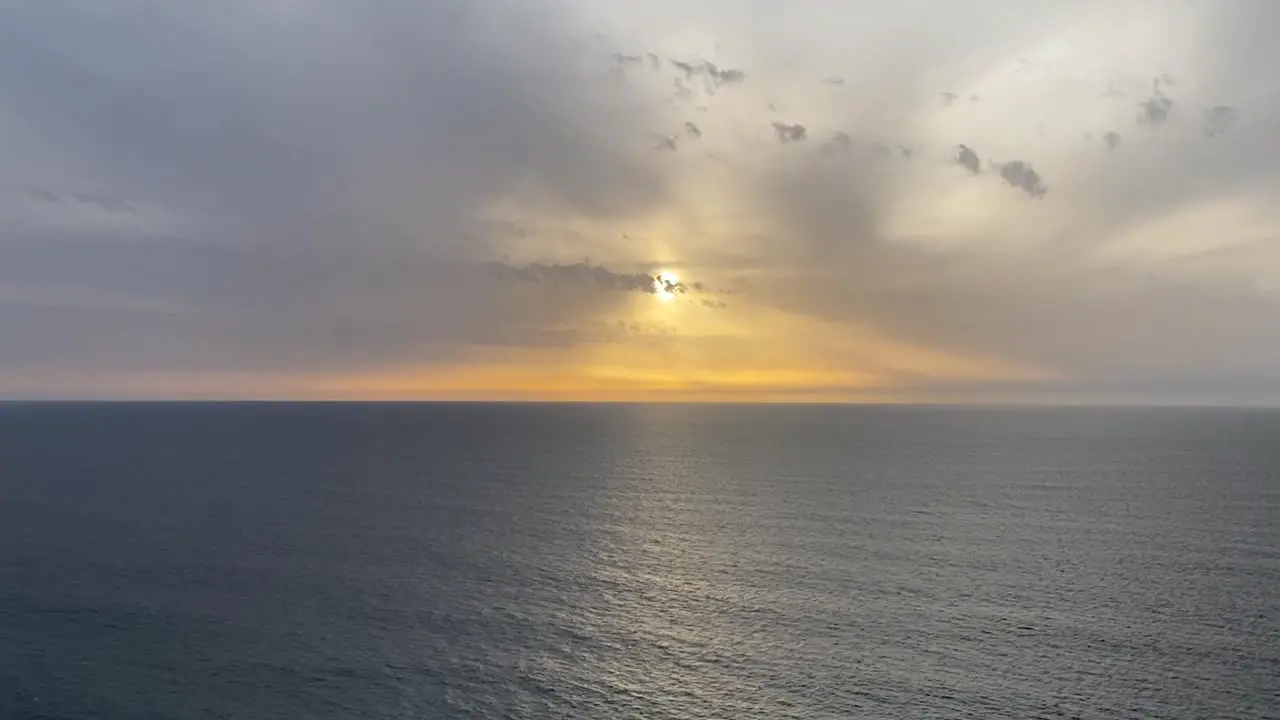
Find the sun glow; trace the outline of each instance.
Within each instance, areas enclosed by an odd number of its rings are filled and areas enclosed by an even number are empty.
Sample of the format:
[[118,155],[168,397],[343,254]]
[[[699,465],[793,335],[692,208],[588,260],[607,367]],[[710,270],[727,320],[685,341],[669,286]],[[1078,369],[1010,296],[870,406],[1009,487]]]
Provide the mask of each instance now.
[[674,273],[665,271],[657,274],[653,280],[653,284],[654,292],[660,300],[667,301],[674,300],[683,289],[678,276]]

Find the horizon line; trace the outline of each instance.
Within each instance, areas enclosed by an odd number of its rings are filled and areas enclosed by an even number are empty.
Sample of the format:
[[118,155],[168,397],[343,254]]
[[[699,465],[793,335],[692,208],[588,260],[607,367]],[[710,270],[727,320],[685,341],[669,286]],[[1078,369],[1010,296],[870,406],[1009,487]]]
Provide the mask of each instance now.
[[384,406],[471,405],[612,406],[664,406],[749,407],[848,407],[899,409],[1110,409],[1239,410],[1280,411],[1280,402],[1249,404],[1203,402],[1109,401],[932,401],[780,400],[599,400],[537,399],[383,399],[361,398],[347,399],[319,398],[149,398],[104,397],[100,398],[0,398],[0,406],[29,405],[379,405]]

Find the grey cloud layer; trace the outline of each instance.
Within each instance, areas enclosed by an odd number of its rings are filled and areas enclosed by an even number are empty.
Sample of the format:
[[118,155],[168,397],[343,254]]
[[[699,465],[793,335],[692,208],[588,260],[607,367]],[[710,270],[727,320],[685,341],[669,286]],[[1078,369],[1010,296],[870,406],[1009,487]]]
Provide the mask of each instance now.
[[[271,372],[284,370],[347,371],[424,362],[444,362],[466,357],[466,347],[558,347],[578,336],[565,331],[566,325],[620,308],[626,293],[656,293],[655,276],[580,263],[565,265],[479,263],[410,251],[368,252],[358,246],[317,248],[302,252],[287,246],[253,247],[161,237],[84,237],[52,233],[7,242],[0,272],[0,368],[49,367],[83,371],[86,364],[101,372],[174,370]],[[701,284],[669,283],[663,290],[675,294],[699,292]]]
[[[577,341],[566,326],[597,321],[634,294],[654,292],[653,276],[613,264],[485,263],[511,246],[489,234],[483,221],[492,202],[525,192],[546,212],[598,220],[630,219],[681,200],[669,181],[695,143],[724,142],[724,120],[663,116],[640,88],[642,78],[658,78],[699,101],[748,95],[758,73],[656,47],[625,54],[584,41],[571,16],[535,3],[519,8],[494,0],[367,4],[317,0],[301,11],[261,0],[192,4],[137,0],[98,5],[49,1],[0,5],[0,121],[20,123],[40,163],[4,166],[0,179],[21,202],[126,215],[140,207],[162,207],[187,224],[182,236],[37,230],[0,226],[0,371],[58,364],[83,373],[101,369],[306,369],[457,360],[468,346],[554,346]],[[1070,202],[1070,220],[1053,241],[1011,254],[985,253],[979,237],[943,252],[898,243],[886,229],[903,167],[929,161],[909,137],[887,140],[901,115],[999,106],[987,96],[977,105],[930,85],[928,69],[957,63],[982,49],[1033,41],[1043,33],[1042,8],[984,0],[960,15],[933,21],[934,3],[904,3],[918,22],[897,25],[870,12],[866,61],[809,78],[822,92],[850,97],[842,107],[872,108],[826,124],[788,109],[787,122],[749,121],[778,155],[741,166],[740,205],[758,212],[772,232],[735,241],[734,254],[783,278],[743,291],[749,301],[879,331],[897,340],[1060,370],[1072,391],[1209,391],[1228,380],[1279,395],[1280,340],[1272,296],[1204,273],[1195,258],[1142,272],[1106,265],[1092,255],[1106,238],[1189,206],[1242,193],[1280,193],[1280,150],[1268,133],[1280,118],[1270,86],[1280,57],[1262,28],[1280,25],[1275,3],[1235,1],[1214,5],[1212,47],[1201,67],[1216,97],[1159,77],[1146,92],[1109,100],[1106,85],[1091,90],[1098,102],[1125,103],[1128,126],[1094,127],[1107,151],[1074,138],[1086,160],[1069,172],[1034,153],[999,156],[979,138],[956,137],[936,153],[956,182],[1005,184],[1009,203],[1043,212]],[[902,40],[870,42],[895,27]],[[697,307],[720,308],[722,300],[703,296]],[[867,163],[862,148],[886,158]]]
[[[525,187],[555,211],[601,218],[632,215],[664,201],[666,180],[643,144],[618,140],[644,137],[648,110],[606,77],[594,77],[576,54],[567,20],[554,12],[475,0],[406,4],[308,3],[304,12],[250,0],[179,6],[150,0],[124,0],[113,4],[13,3],[0,7],[0,99],[41,142],[34,165],[4,167],[0,190],[56,210],[79,204],[126,213],[133,197],[166,208],[189,223],[182,237],[123,235],[108,229],[74,236],[25,227],[0,227],[0,274],[11,293],[0,292],[0,370],[69,363],[84,372],[121,368],[245,370],[395,364],[451,357],[461,345],[538,345],[543,332],[584,315],[607,311],[615,301],[601,296],[574,302],[504,286],[485,271],[458,262],[492,252],[482,219],[489,204]],[[75,190],[79,187],[111,187],[112,193]]]
[[0,92],[48,137],[51,151],[86,158],[103,180],[129,192],[246,225],[245,230],[291,235],[303,224],[322,229],[341,211],[378,232],[416,232],[423,206],[454,216],[445,226],[466,224],[466,212],[516,183],[530,183],[571,209],[598,214],[629,213],[662,199],[662,178],[614,139],[644,126],[643,108],[610,105],[607,92],[584,81],[553,14],[517,11],[501,24],[491,19],[486,2],[354,5],[340,2],[310,2],[304,10],[271,12],[272,4],[236,0],[205,6],[127,0],[99,7],[58,2],[9,4],[0,10]]

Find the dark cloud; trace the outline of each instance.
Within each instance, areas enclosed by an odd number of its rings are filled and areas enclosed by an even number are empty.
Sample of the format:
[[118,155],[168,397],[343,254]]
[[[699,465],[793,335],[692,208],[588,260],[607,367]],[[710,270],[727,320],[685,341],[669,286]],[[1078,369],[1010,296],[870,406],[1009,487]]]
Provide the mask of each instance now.
[[519,266],[491,261],[487,266],[494,275],[502,280],[588,288],[605,291],[632,292],[655,294],[660,291],[675,294],[684,294],[690,290],[690,286],[680,281],[671,280],[663,276],[643,272],[623,273],[613,271],[606,267],[585,262],[570,264],[549,264],[535,263]]
[[688,287],[683,282],[660,275],[653,277],[654,283],[652,287],[654,292],[662,292],[670,295],[683,294],[688,291]]
[[1016,160],[999,164],[999,173],[1002,179],[1009,185],[1021,189],[1033,198],[1042,198],[1049,190],[1039,175],[1030,164],[1023,161]]
[[669,60],[671,66],[680,72],[685,80],[702,79],[706,92],[714,92],[723,86],[738,84],[745,80],[745,70],[721,68],[714,63],[706,60],[699,59],[690,61]]
[[1203,126],[1202,131],[1205,137],[1213,138],[1230,130],[1238,118],[1238,114],[1233,107],[1220,105],[1205,110],[1203,116]]
[[618,53],[613,53],[612,60],[611,74],[618,77],[625,77],[629,69],[637,67],[643,67],[644,56]]
[[57,205],[63,202],[62,196],[46,188],[36,185],[27,184],[23,188],[23,192],[29,197],[42,202]]
[[1165,95],[1161,90],[1160,85],[1161,81],[1157,78],[1153,83],[1153,94],[1139,105],[1140,111],[1138,118],[1139,123],[1151,126],[1159,126],[1166,123],[1174,107],[1174,101]]
[[668,59],[668,63],[674,68],[684,74],[685,78],[689,79],[698,74],[701,70],[701,64],[696,62],[689,62],[672,59]]
[[981,172],[981,161],[975,150],[966,145],[962,144],[958,146],[955,158],[956,163],[960,165],[973,174],[977,174]]
[[745,71],[738,69],[718,69],[712,66],[708,70],[709,75],[715,82],[717,86],[721,85],[741,83],[745,78]]
[[804,141],[807,137],[807,130],[805,126],[798,124],[792,124],[777,122],[773,122],[772,127],[779,142],[786,143]]

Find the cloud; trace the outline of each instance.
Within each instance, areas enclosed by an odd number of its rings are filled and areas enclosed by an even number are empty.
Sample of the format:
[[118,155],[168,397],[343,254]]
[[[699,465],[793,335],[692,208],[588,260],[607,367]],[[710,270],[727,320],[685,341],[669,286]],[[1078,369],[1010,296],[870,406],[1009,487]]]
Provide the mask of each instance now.
[[1238,114],[1232,107],[1219,105],[1204,111],[1203,122],[1203,134],[1208,138],[1213,138],[1230,130],[1238,118]]
[[680,71],[687,80],[700,73],[702,69],[701,63],[697,62],[690,62],[671,59],[668,61],[672,67]]
[[137,214],[137,209],[127,201],[112,194],[99,192],[75,192],[67,194],[61,194],[51,189],[34,184],[27,184],[22,187],[22,191],[26,196],[42,203],[61,206],[70,205],[77,205],[88,206],[98,210],[111,213]]
[[1140,104],[1140,113],[1138,117],[1139,123],[1151,126],[1159,126],[1166,123],[1174,107],[1174,101],[1165,95],[1160,88],[1160,79],[1155,79],[1153,83],[1152,95]]
[[744,81],[746,76],[745,71],[738,69],[719,68],[715,63],[702,59],[689,61],[669,60],[671,66],[681,72],[686,80],[697,78],[703,79],[707,92],[713,92],[726,85],[738,84]]
[[957,149],[955,160],[958,164],[965,168],[972,174],[977,174],[981,172],[981,161],[975,150],[961,143]]
[[805,140],[807,136],[807,130],[805,126],[798,124],[790,124],[778,122],[773,122],[772,127],[779,142],[784,143],[797,142]]
[[668,279],[662,276],[643,272],[621,273],[613,271],[606,267],[585,262],[570,264],[550,264],[534,263],[518,266],[491,261],[487,266],[501,280],[548,284],[556,286],[565,285],[617,292],[635,292],[655,295],[658,291],[682,295],[690,289],[685,283]]
[[[494,3],[454,1],[379,8],[313,1],[303,15],[248,0],[159,10],[148,0],[125,0],[110,7],[60,3],[0,7],[0,93],[11,116],[27,131],[30,164],[8,163],[2,172],[55,216],[83,206],[111,216],[157,207],[184,223],[179,236],[132,234],[85,219],[73,234],[0,213],[0,291],[0,373],[51,362],[76,364],[80,373],[130,368],[248,371],[382,365],[452,358],[469,346],[543,345],[544,329],[584,322],[616,305],[608,299],[572,305],[540,288],[509,289],[471,261],[544,239],[494,232],[493,211],[514,197],[554,214],[603,222],[644,212],[666,201],[666,172],[647,158],[643,132],[660,114],[574,51],[572,19],[539,7],[493,21]],[[31,182],[57,169],[50,182]]]
[[738,69],[719,69],[712,67],[709,70],[709,74],[713,79],[717,85],[734,84],[742,82],[745,78],[745,71]]
[[44,203],[57,205],[63,202],[61,196],[49,189],[36,185],[28,184],[23,187],[23,191],[27,196]]
[[[592,264],[474,262],[419,250],[371,253],[354,246],[296,252],[287,247],[252,247],[160,237],[136,238],[125,235],[85,239],[73,234],[45,234],[7,243],[0,266],[0,336],[24,342],[0,342],[0,370],[45,367],[84,371],[86,362],[98,372],[186,370],[204,372],[352,371],[414,363],[450,362],[470,356],[475,348],[572,347],[575,330],[625,310],[628,295],[650,296],[659,290],[654,274],[623,272]],[[662,291],[678,294],[697,292],[692,284],[668,283]]]
[[1021,189],[1033,198],[1042,198],[1048,190],[1039,174],[1033,169],[1031,165],[1023,161],[1011,161],[999,164],[999,172],[1001,177],[1007,184]]
[[827,142],[823,143],[822,150],[825,154],[842,153],[848,153],[852,148],[853,143],[852,139],[848,133],[841,131],[835,131]]
[[[432,203],[431,223],[455,232],[464,229],[491,199],[528,185],[565,210],[598,215],[628,214],[662,201],[663,174],[615,140],[647,123],[645,109],[612,92],[570,54],[558,17],[546,11],[516,13],[528,21],[517,37],[509,23],[492,21],[485,0],[374,8],[327,1],[310,3],[305,16],[271,9],[274,5],[235,0],[212,7],[148,12],[149,0],[127,0],[107,8],[61,3],[6,6],[0,13],[0,87],[11,105],[46,138],[48,159],[77,158],[120,195],[136,196],[236,224],[235,232],[269,232],[274,237],[332,232],[334,222],[361,224],[368,235],[415,234],[421,231],[423,202]],[[428,169],[452,167],[447,177]],[[81,36],[101,39],[84,46]]]
[[[138,372],[173,378],[259,372],[278,379],[332,372],[346,378],[407,368],[471,368],[499,363],[588,373],[603,343],[668,342],[653,357],[621,350],[611,371],[685,373],[783,369],[809,377],[805,392],[858,392],[845,376],[869,377],[885,396],[971,398],[1256,395],[1279,395],[1274,227],[1267,200],[1280,192],[1280,151],[1267,135],[1280,117],[1269,71],[1280,59],[1266,32],[1279,18],[1273,2],[1207,4],[1188,13],[1145,2],[1035,4],[979,0],[956,12],[913,0],[888,7],[805,0],[781,16],[764,1],[636,4],[621,1],[508,4],[487,0],[409,4],[227,0],[206,6],[123,0],[117,3],[11,3],[0,9],[0,152],[0,370],[0,394],[18,378],[51,367],[50,393],[67,380]],[[1163,131],[1125,134],[1123,151],[1101,156],[1080,133],[1132,122],[1136,101],[1140,123]],[[663,288],[655,272],[674,266],[699,280]],[[1121,32],[1142,17],[1158,46]],[[768,123],[770,102],[805,124]],[[1211,108],[1194,122],[1180,123],[1182,108]],[[657,291],[687,294],[679,303],[657,303]],[[1113,152],[1122,138],[1113,130],[1097,137]],[[714,357],[710,370],[676,363]]]
[[109,212],[128,213],[136,212],[135,208],[128,202],[118,197],[105,193],[90,193],[80,192],[73,195],[76,201],[84,204],[93,206]]
[[[940,130],[925,138],[943,140],[965,132],[949,160],[977,175],[983,170],[977,146],[1009,157],[1039,151],[1035,165],[1025,160],[991,164],[1002,182],[1044,202],[1020,204],[978,183],[964,189],[926,163],[903,164],[809,162],[802,154],[776,160],[746,205],[768,219],[770,231],[741,251],[773,269],[770,282],[745,286],[745,300],[813,319],[834,334],[868,332],[916,348],[934,348],[959,357],[1012,363],[991,381],[948,377],[948,371],[905,372],[900,358],[871,359],[858,349],[831,350],[839,362],[880,368],[891,394],[936,392],[949,398],[1223,398],[1249,386],[1280,399],[1274,366],[1280,361],[1280,337],[1270,329],[1280,308],[1280,280],[1261,266],[1250,271],[1245,255],[1208,257],[1175,250],[1177,243],[1222,243],[1243,229],[1232,221],[1204,223],[1213,230],[1201,237],[1181,217],[1208,211],[1228,198],[1260,213],[1258,238],[1276,226],[1262,199],[1279,189],[1280,174],[1267,167],[1280,158],[1251,121],[1211,144],[1175,130],[1125,141],[1126,152],[1102,162],[1047,137],[1017,134],[1018,123],[1034,128],[1036,107],[1021,113],[1010,98],[990,99],[987,124],[945,122],[926,109],[937,100],[926,95],[907,103],[906,116]],[[1198,79],[1215,94],[1258,99],[1252,111],[1280,119],[1280,107],[1235,85],[1259,62],[1256,43],[1233,64],[1220,60],[1221,86]],[[1111,110],[1092,88],[1080,90],[1080,109],[1064,105],[1054,124],[1088,123],[1096,112],[1116,122],[1125,120],[1123,106]],[[882,84],[850,83],[862,107],[882,107],[896,101],[897,88],[911,76],[896,75]],[[1191,81],[1177,85],[1187,104],[1201,102]],[[1279,258],[1260,240],[1249,257]],[[1118,147],[1121,135],[1112,131],[1100,137],[1110,150]],[[935,54],[919,61],[930,66],[946,64],[949,58]],[[1044,89],[1045,96],[1067,93],[1059,84]],[[894,138],[895,126],[869,127]],[[922,136],[904,133],[895,136],[913,144]],[[1015,381],[1019,369],[1041,377]],[[1051,195],[1044,177],[1051,172],[1056,185]],[[826,123],[846,124],[839,115]]]

